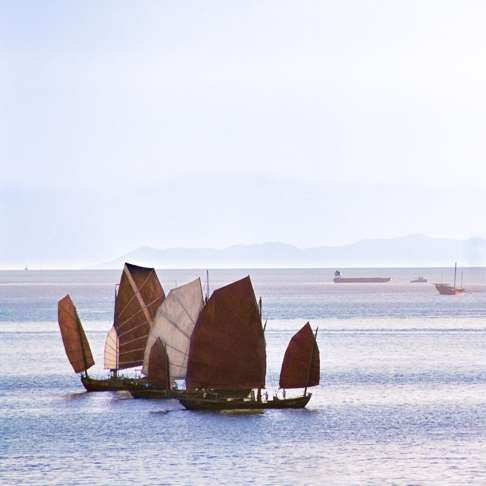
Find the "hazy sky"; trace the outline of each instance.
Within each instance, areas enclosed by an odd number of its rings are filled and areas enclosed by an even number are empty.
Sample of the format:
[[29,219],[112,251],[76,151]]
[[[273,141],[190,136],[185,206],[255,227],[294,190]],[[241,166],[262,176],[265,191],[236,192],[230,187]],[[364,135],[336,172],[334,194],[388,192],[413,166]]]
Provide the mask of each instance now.
[[23,1],[3,1],[0,10],[0,266],[72,262],[76,264],[106,260],[139,246],[213,246],[278,240],[302,246],[345,243],[368,237],[388,237],[414,233],[453,237],[486,236],[483,214],[486,203],[485,131],[486,127],[486,4],[482,1],[353,1],[235,2]]

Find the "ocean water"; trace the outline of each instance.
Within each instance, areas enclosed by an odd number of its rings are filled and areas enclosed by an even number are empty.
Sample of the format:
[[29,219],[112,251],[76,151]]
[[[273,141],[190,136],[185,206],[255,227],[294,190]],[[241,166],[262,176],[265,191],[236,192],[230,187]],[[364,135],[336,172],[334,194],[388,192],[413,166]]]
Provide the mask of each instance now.
[[[281,361],[289,338],[308,320],[317,327],[321,359],[321,380],[305,410],[240,414],[185,411],[176,401],[134,400],[126,393],[85,393],[65,356],[57,324],[57,300],[69,292],[77,306],[97,362],[91,374],[102,376],[103,341],[112,322],[114,290],[120,271],[0,271],[0,484],[270,484],[486,484],[486,269],[464,269],[464,285],[469,292],[461,296],[439,296],[431,284],[412,284],[408,281],[420,273],[432,281],[451,281],[450,269],[390,269],[346,270],[347,275],[367,274],[393,276],[389,284],[334,285],[330,269],[287,270],[211,270],[210,289],[250,273],[257,293],[263,297],[268,359],[267,383],[270,394],[276,388]],[[203,273],[189,270],[161,270],[157,272],[166,291]]]

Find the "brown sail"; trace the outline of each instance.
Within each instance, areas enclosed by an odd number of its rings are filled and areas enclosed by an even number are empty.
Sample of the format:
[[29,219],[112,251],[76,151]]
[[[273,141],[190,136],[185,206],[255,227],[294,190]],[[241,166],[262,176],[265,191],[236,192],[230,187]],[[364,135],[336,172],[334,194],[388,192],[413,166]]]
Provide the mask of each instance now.
[[309,323],[306,323],[292,338],[286,350],[280,375],[280,388],[303,388],[318,385],[320,380],[320,364],[319,349],[316,340]]
[[157,309],[165,298],[165,294],[154,269],[134,265],[126,263],[123,270],[115,303],[115,314],[114,323],[119,339],[119,361],[118,365],[120,369],[132,367],[143,364],[144,354],[147,338]]
[[62,338],[67,356],[75,372],[77,373],[85,371],[95,364],[92,355],[91,350],[75,307],[69,295],[67,295],[58,302],[58,321],[60,328]]
[[214,291],[206,305],[200,313],[191,338],[189,352],[186,385],[188,389],[207,388],[226,390],[261,388],[265,387],[266,360],[265,341],[259,311],[250,278],[246,277],[238,281]]
[[160,338],[157,338],[151,348],[149,357],[148,372],[148,379],[150,384],[158,389],[170,389],[169,372],[169,363],[166,350]]

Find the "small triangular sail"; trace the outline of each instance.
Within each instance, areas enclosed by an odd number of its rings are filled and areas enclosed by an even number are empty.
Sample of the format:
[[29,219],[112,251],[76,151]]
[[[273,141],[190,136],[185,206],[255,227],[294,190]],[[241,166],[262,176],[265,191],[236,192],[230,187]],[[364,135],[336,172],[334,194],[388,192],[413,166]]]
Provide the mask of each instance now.
[[157,338],[150,349],[148,367],[148,380],[151,385],[159,389],[170,389],[169,368],[169,362],[165,347],[160,338]]
[[117,370],[119,366],[118,364],[119,358],[119,341],[116,329],[113,325],[106,336],[104,352],[104,369]]
[[85,371],[94,365],[93,357],[84,331],[75,306],[69,295],[67,295],[58,302],[58,321],[62,338],[67,356],[75,372],[77,373]]
[[309,323],[306,323],[292,338],[287,348],[282,365],[279,384],[280,388],[301,388],[315,386],[319,384],[320,378],[320,362],[319,349],[316,340]]
[[265,340],[258,306],[250,278],[246,277],[238,281],[214,291],[199,316],[191,338],[186,380],[187,389],[208,388],[227,390],[261,388],[265,387],[266,359]]
[[119,369],[133,367],[143,364],[144,354],[148,335],[153,324],[153,319],[158,308],[165,298],[165,294],[154,269],[134,265],[126,263],[123,270],[115,303],[115,314],[114,323],[119,339]]
[[147,374],[150,351],[155,340],[160,338],[165,345],[169,361],[170,373],[170,380],[185,379],[186,375],[190,339],[198,317],[204,305],[201,283],[199,278],[191,282],[171,290],[157,311],[154,322],[149,334],[145,351],[143,372]]

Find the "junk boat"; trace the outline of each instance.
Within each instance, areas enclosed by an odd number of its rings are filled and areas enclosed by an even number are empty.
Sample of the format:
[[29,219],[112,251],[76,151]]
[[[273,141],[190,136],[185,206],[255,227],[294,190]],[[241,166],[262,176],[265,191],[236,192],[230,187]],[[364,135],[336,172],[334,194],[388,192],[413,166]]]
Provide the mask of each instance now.
[[81,382],[87,391],[115,391],[136,389],[140,387],[144,389],[148,386],[146,378],[133,378],[118,375],[118,370],[135,367],[143,364],[145,346],[155,312],[164,299],[165,295],[154,269],[142,267],[126,263],[123,270],[118,290],[115,297],[114,325],[107,335],[105,346],[105,368],[111,369],[111,377],[100,379],[90,377],[87,371],[94,363],[90,347],[76,309],[71,297],[67,295],[58,302],[58,320],[66,353],[75,373],[81,373]]
[[333,282],[336,283],[386,283],[390,281],[392,277],[342,277],[340,271],[336,270],[334,274]]
[[454,276],[453,285],[448,284],[444,283],[436,283],[434,284],[437,291],[442,295],[456,295],[461,294],[465,292],[465,290],[462,286],[462,272],[461,275],[461,286],[459,287],[456,286],[457,270],[457,261],[454,267]]
[[303,396],[288,398],[269,397],[266,391],[262,396],[262,391],[265,387],[266,363],[266,346],[261,316],[261,305],[258,306],[250,278],[245,278],[214,291],[198,318],[190,340],[186,379],[186,386],[190,394],[179,399],[181,404],[189,410],[254,410],[278,408],[305,408],[311,397],[306,388],[319,384],[319,351],[315,337],[308,322],[292,339],[286,351],[280,377],[280,388],[304,388]]

